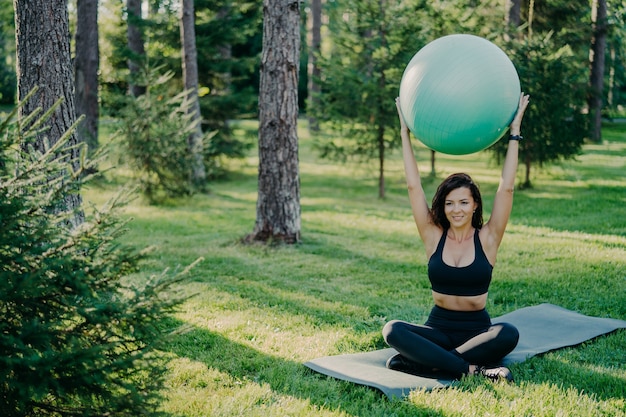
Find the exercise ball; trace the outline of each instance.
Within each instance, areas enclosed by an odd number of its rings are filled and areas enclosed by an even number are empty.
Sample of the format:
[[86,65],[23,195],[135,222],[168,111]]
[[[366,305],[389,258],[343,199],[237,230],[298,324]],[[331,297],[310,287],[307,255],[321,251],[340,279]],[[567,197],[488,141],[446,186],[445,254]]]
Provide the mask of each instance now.
[[480,151],[492,145],[504,135],[517,109],[521,92],[519,77],[513,63],[499,47],[484,38],[466,34],[455,34],[439,38],[427,44],[415,54],[406,67],[401,80],[399,92],[401,113],[408,127],[418,140],[431,149],[443,153],[455,155],[469,154]]

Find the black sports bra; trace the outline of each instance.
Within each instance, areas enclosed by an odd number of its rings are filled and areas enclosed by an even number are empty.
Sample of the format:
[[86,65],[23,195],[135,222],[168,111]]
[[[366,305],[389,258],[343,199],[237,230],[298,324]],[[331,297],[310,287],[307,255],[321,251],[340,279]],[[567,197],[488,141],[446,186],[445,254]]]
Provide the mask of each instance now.
[[475,259],[470,265],[462,267],[453,267],[446,264],[443,260],[442,256],[448,230],[444,230],[443,234],[439,242],[436,250],[429,260],[428,265],[428,276],[431,283],[432,290],[443,294],[463,296],[472,296],[485,294],[488,290],[492,276],[493,267],[489,262],[484,252],[478,236],[478,230],[475,230],[474,235]]

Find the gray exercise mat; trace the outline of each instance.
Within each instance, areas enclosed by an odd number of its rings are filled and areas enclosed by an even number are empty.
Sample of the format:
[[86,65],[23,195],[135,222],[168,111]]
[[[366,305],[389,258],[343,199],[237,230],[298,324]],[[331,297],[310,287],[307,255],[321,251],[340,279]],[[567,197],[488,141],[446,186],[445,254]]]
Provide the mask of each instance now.
[[[626,321],[608,318],[590,317],[547,303],[523,308],[493,319],[492,323],[509,322],[518,328],[520,337],[517,347],[503,360],[504,364],[522,362],[532,356],[560,348],[577,345],[585,341],[621,328],[626,328]],[[336,378],[379,389],[390,398],[407,396],[413,389],[422,389],[429,390],[446,387],[454,383],[453,380],[422,377],[386,369],[386,360],[397,352],[392,348],[368,352],[330,356],[315,359],[303,364],[316,372]]]

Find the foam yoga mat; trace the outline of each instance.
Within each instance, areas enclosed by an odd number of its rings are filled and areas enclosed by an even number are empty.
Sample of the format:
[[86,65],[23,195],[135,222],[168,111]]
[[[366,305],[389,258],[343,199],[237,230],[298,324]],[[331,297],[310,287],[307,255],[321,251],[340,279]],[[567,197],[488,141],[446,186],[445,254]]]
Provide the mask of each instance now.
[[[626,328],[626,321],[608,318],[590,317],[550,304],[547,303],[523,308],[493,319],[492,323],[509,322],[518,328],[520,335],[518,346],[503,360],[504,364],[522,362],[532,356],[560,348],[577,345],[585,341],[621,328]],[[385,367],[387,359],[397,353],[393,347],[375,351],[318,358],[303,364],[316,372],[336,378],[379,389],[390,398],[407,396],[412,390],[419,389],[431,390],[452,385],[454,380],[422,377],[391,370]]]

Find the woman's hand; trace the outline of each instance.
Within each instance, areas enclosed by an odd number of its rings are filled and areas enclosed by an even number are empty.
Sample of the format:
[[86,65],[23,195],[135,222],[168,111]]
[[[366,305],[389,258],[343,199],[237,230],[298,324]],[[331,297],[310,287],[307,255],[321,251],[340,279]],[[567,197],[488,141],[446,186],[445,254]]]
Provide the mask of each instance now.
[[403,131],[407,131],[408,134],[408,128],[405,122],[404,118],[402,114],[400,105],[400,101],[399,97],[396,97],[395,101],[397,109],[400,122],[401,132]]
[[510,135],[520,135],[521,131],[521,124],[524,114],[529,102],[529,95],[522,92],[520,95],[520,97],[517,111],[510,125]]

